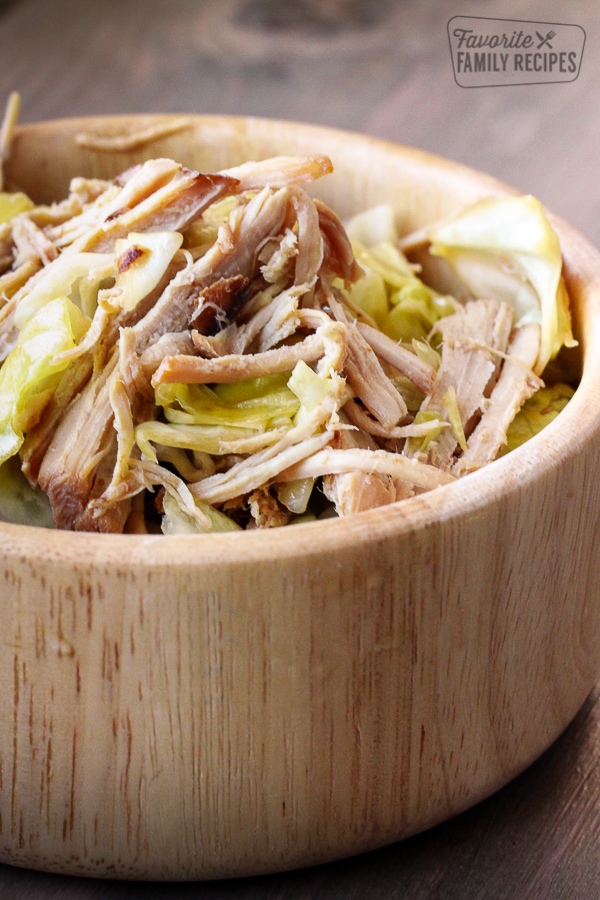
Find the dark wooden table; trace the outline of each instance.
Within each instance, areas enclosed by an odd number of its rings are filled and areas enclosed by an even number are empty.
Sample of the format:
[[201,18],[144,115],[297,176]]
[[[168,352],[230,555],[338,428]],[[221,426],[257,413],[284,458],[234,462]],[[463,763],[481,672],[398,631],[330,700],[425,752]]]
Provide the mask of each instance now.
[[[600,4],[578,0],[523,0],[517,5],[501,0],[448,4],[410,0],[165,0],[121,0],[113,5],[104,0],[4,0],[0,5],[0,105],[12,89],[22,96],[22,121],[91,114],[150,112],[204,112],[267,116],[328,124],[419,147],[482,169],[537,197],[600,245]],[[333,898],[541,898],[583,900],[600,897],[600,685],[592,693],[573,723],[541,759],[506,788],[458,818],[424,834],[364,856],[303,871],[228,882],[166,885],[84,880],[0,866],[0,899],[83,898]],[[573,81],[499,86],[461,87],[455,80],[446,25],[454,15],[549,22],[542,35],[571,23],[586,32],[580,75]]]

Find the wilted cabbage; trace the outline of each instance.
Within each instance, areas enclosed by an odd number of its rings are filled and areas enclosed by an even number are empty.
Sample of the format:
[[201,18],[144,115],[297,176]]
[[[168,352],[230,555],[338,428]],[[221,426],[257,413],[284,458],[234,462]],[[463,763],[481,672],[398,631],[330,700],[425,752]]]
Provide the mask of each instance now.
[[431,253],[444,257],[464,286],[468,301],[435,290],[401,248],[393,209],[385,204],[357,215],[344,227],[335,213],[301,186],[331,171],[329,159],[281,157],[205,176],[164,158],[133,167],[113,183],[79,180],[67,200],[43,211],[22,194],[0,193],[0,221],[13,256],[0,276],[0,349],[0,518],[29,523],[32,497],[48,497],[35,513],[47,525],[50,511],[57,527],[97,531],[160,530],[169,535],[274,526],[335,514],[345,515],[406,498],[452,482],[531,436],[566,402],[572,389],[552,383],[547,394],[540,377],[563,345],[573,345],[558,239],[539,202],[530,197],[487,198],[421,235]]

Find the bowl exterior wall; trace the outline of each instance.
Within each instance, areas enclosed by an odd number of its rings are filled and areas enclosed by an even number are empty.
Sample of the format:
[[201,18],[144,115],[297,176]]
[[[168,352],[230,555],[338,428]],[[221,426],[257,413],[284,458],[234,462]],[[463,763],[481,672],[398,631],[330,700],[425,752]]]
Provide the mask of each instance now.
[[[372,523],[346,548],[320,550],[317,531],[299,526],[297,557],[229,562],[224,558],[180,566],[79,563],[58,559],[42,567],[5,557],[0,701],[2,777],[0,851],[3,860],[60,871],[124,877],[189,878],[240,875],[319,862],[392,842],[454,815],[507,782],[538,756],[571,720],[596,676],[599,651],[599,572],[588,567],[594,538],[580,533],[581,516],[600,522],[598,495],[581,506],[576,489],[585,455],[567,473],[558,470],[526,491],[515,488],[490,508],[394,535],[393,520],[403,516],[395,507],[379,537]],[[545,546],[532,554],[532,534],[542,524]]]

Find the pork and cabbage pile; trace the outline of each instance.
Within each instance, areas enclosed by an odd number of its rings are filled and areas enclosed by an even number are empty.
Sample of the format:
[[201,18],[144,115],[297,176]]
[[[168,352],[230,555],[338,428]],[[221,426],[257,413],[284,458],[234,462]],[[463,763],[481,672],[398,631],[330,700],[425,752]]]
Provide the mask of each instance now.
[[[19,191],[5,189],[0,200],[0,517],[95,532],[210,532],[282,525],[335,514],[342,516],[401,500],[449,483],[489,463],[506,449],[508,439],[522,440],[562,407],[573,391],[564,383],[543,384],[545,369],[563,345],[573,344],[559,242],[538,201],[531,197],[486,198],[418,235],[400,242],[391,208],[378,206],[345,223],[306,187],[333,170],[328,157],[274,158],[211,174],[199,173],[164,157],[141,163],[111,181],[74,178],[65,200],[40,207]],[[441,293],[424,283],[406,248],[424,244],[452,270],[462,296]]]

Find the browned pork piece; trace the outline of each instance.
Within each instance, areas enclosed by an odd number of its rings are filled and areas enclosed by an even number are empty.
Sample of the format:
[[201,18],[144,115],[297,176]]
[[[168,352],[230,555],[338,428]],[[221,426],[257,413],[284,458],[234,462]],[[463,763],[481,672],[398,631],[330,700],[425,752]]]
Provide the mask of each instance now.
[[[176,275],[172,280],[154,307],[135,327],[137,352],[142,352],[164,334],[188,329],[192,321],[197,331],[201,313],[208,309],[211,316],[201,322],[207,332],[218,331],[227,324],[231,312],[234,318],[239,309],[223,309],[214,306],[214,293],[205,294],[206,290],[221,280],[242,276],[249,282],[255,277],[257,247],[280,230],[288,213],[289,195],[285,188],[273,192],[266,188],[247,202],[234,210],[230,222],[220,228],[217,240],[207,252]],[[221,298],[231,297],[227,293],[221,293]]]
[[268,487],[262,487],[251,492],[248,497],[248,505],[252,519],[256,526],[260,528],[271,527],[279,527],[287,524],[290,520],[292,516],[291,512],[282,505],[271,492]]
[[324,268],[329,282],[336,277],[343,279],[347,283],[351,283],[357,280],[361,275],[362,271],[354,256],[350,241],[339,217],[325,204],[317,199],[315,205],[319,219],[319,225],[324,239],[325,249]]
[[114,351],[110,361],[84,389],[74,402],[69,406],[43,458],[39,473],[39,484],[49,497],[56,526],[60,528],[78,530],[122,531],[130,508],[122,509],[120,515],[113,510],[111,516],[92,523],[88,514],[88,504],[92,496],[100,494],[106,485],[105,471],[99,467],[106,458],[114,458],[116,451],[116,438],[113,426],[113,416],[110,398],[110,385],[118,360],[118,353]]
[[10,223],[4,223],[0,225],[0,276],[10,269],[14,261],[14,249],[12,237],[12,229]]
[[139,165],[123,176],[124,185],[115,192],[115,185],[111,185],[92,206],[70,221],[49,231],[48,236],[57,247],[70,246],[71,252],[93,251],[104,252],[113,249],[117,239],[126,237],[131,232],[166,230],[182,231],[202,214],[204,209],[221,197],[235,192],[239,182],[225,175],[207,175],[188,169],[169,159],[153,159]]

